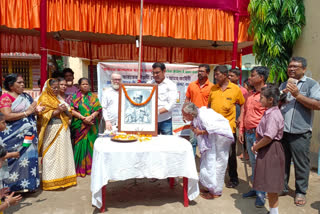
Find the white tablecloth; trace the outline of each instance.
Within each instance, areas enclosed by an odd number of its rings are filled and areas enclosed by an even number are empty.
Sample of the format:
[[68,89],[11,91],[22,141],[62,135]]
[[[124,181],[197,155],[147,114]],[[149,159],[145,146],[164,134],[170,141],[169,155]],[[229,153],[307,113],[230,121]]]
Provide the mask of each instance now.
[[91,180],[92,204],[100,209],[102,205],[102,193],[101,188],[108,183],[109,180],[124,180],[134,178],[154,178],[163,179],[169,177],[179,177],[179,176],[188,178],[188,196],[189,200],[194,200],[199,194],[198,178],[192,146],[186,139],[175,136],[169,136],[161,135],[157,137],[153,137],[151,141],[128,143],[121,143],[113,142],[108,138],[99,137],[95,142],[94,147]]

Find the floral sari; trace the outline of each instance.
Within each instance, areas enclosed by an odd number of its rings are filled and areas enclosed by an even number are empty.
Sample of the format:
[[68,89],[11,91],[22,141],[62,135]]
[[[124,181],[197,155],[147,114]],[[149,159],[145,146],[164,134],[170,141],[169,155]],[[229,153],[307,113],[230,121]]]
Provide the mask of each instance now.
[[[92,162],[93,150],[93,146],[98,134],[98,122],[99,120],[97,116],[94,121],[94,125],[88,125],[84,123],[81,119],[74,117],[71,124],[71,129],[72,139],[74,139],[74,156],[77,176],[85,177],[86,174],[90,175],[91,173]],[[96,95],[95,95],[90,92],[86,95],[83,96],[80,91],[75,94],[74,93],[70,108],[78,112],[83,116],[89,116],[95,112],[101,112],[102,108],[98,99]]]
[[39,151],[42,155],[42,188],[45,190],[51,190],[68,187],[77,184],[73,155],[70,132],[68,124],[69,118],[64,112],[60,114],[59,118],[52,117],[53,112],[57,109],[60,103],[67,105],[64,101],[58,99],[54,94],[49,84],[50,78],[46,83],[44,90],[39,98],[38,103],[46,107],[44,111],[39,114],[39,120],[41,124],[39,128]]
[[[0,132],[0,137],[3,145],[8,152],[20,151],[20,158],[16,159],[14,158],[8,159],[9,178],[3,180],[4,187],[9,187],[11,191],[27,190],[32,191],[36,190],[39,186],[40,182],[38,170],[38,153],[37,151],[38,139],[35,116],[32,114],[27,117],[14,121],[6,121],[7,125],[6,129],[2,132]],[[20,94],[16,99],[10,95],[5,93],[0,97],[0,108],[6,107],[10,107],[13,113],[20,113],[26,111],[33,101],[32,97],[25,93]]]

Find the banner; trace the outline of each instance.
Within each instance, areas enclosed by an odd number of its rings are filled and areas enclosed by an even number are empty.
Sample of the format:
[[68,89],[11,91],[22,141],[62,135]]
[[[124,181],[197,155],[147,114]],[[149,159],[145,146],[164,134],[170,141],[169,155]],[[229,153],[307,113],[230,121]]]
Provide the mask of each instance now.
[[[182,135],[189,135],[189,131],[188,126],[183,121],[181,109],[183,104],[185,100],[185,96],[188,85],[193,81],[197,80],[198,66],[178,64],[166,64],[166,78],[171,80],[177,84],[177,91],[178,89],[176,104],[174,109],[172,113],[173,129],[175,134]],[[137,83],[138,73],[138,63],[112,63],[100,62],[97,66],[98,88],[98,95],[100,100],[102,96],[102,90],[107,87],[111,87],[111,75],[114,71],[122,75],[122,83]],[[141,80],[142,83],[146,83],[152,80],[152,63],[142,63],[142,68],[143,70]]]

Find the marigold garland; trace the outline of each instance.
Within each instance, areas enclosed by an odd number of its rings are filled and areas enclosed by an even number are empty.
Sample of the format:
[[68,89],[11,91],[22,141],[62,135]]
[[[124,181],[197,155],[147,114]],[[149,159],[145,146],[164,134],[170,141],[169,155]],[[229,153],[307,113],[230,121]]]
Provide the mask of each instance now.
[[125,87],[124,86],[123,84],[122,87],[122,88],[126,97],[129,101],[130,103],[136,106],[142,106],[147,104],[151,99],[155,90],[155,86],[153,86],[153,88],[151,92],[149,97],[147,98],[145,102],[141,103],[137,103],[132,100],[128,95]]

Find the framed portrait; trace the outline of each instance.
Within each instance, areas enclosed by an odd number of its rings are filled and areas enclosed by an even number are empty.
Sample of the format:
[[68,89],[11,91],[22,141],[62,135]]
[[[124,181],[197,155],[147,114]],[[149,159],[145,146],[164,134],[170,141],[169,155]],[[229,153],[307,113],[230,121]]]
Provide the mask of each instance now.
[[155,84],[121,84],[119,92],[119,105],[118,130],[121,132],[125,132],[131,134],[150,134],[153,136],[157,136],[158,122],[158,86]]

